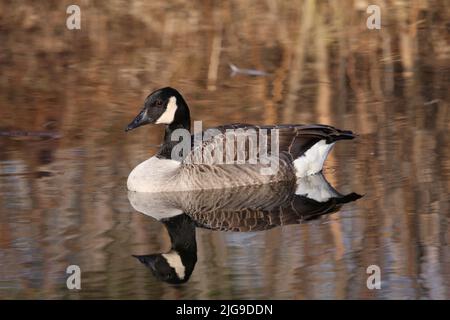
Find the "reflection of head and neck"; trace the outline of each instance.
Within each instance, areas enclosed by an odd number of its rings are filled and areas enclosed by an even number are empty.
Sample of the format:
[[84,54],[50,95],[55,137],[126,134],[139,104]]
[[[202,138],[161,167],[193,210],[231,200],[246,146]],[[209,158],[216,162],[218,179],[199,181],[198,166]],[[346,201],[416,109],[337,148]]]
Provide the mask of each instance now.
[[171,242],[171,248],[169,252],[165,253],[152,254],[148,255],[135,256],[152,271],[156,278],[174,284],[178,284],[186,282],[189,278],[193,270],[197,260],[197,248],[195,236],[195,224],[192,219],[185,214],[181,214],[171,218],[161,220],[167,229]]
[[189,279],[197,260],[197,249],[195,235],[195,227],[224,231],[246,232],[267,230],[279,226],[304,223],[338,211],[343,204],[357,200],[362,196],[355,193],[344,195],[337,192],[326,180],[322,174],[312,176],[300,179],[295,183],[284,183],[227,189],[169,193],[143,193],[129,192],[128,196],[131,204],[135,209],[160,221],[166,226],[171,240],[171,248],[169,252],[155,254],[136,256],[141,262],[151,269],[153,273],[158,279],[174,284],[184,283]]

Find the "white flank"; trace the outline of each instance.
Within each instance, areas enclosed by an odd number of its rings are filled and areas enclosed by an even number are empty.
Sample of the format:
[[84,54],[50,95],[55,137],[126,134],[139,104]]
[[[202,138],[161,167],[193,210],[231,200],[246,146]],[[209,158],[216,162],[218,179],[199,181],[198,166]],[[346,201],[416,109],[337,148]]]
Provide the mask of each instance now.
[[181,162],[169,159],[160,159],[156,157],[153,157],[137,165],[128,176],[127,185],[128,190],[139,192],[153,192],[164,191],[160,189],[168,184],[169,180],[176,172],[180,166]]
[[327,144],[325,140],[321,140],[315,144],[302,155],[293,162],[296,170],[296,176],[300,178],[305,176],[312,175],[321,171],[325,160],[327,156],[334,144],[335,143]]
[[166,260],[170,267],[171,267],[176,270],[175,271],[179,279],[183,280],[185,276],[185,267],[182,262],[181,259],[180,255],[175,251],[170,251],[169,253],[163,254],[162,255]]
[[169,100],[166,110],[155,123],[158,124],[170,124],[173,122],[176,110],[177,110],[176,97],[174,96],[172,96]]
[[154,218],[158,220],[165,219],[179,215],[183,213],[174,202],[174,201],[171,197],[164,193],[156,192],[136,192],[128,191],[128,198],[131,205],[135,210],[140,212],[146,215]]
[[325,179],[323,175],[313,175],[298,179],[297,182],[296,194],[299,195],[305,196],[318,202],[325,202],[332,198],[338,197],[339,195],[328,183]]

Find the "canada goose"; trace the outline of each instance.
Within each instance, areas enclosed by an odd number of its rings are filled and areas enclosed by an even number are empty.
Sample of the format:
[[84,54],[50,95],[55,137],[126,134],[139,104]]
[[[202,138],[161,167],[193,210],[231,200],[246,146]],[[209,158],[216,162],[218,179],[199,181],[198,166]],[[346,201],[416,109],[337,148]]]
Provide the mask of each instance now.
[[[187,104],[181,94],[173,88],[167,87],[152,92],[145,100],[144,106],[136,118],[127,126],[126,132],[146,124],[165,124],[165,134],[163,142],[156,155],[136,166],[129,175],[126,186],[130,191],[145,192],[159,192],[216,189],[264,184],[282,181],[290,181],[320,172],[327,156],[336,141],[355,137],[351,131],[343,131],[327,125],[301,125],[295,124],[259,126],[247,124],[231,124],[209,129],[191,136],[190,112]],[[250,131],[257,137],[256,144],[263,144],[262,134],[267,133],[266,138],[271,154],[267,159],[260,149],[251,154],[250,141],[243,144],[244,163],[238,161],[242,153],[237,142],[235,147],[235,140],[245,139]],[[174,159],[173,154],[180,139],[172,141],[173,135],[183,129],[188,132],[190,150],[182,159]],[[270,159],[270,167],[276,160],[276,170],[271,174],[262,174],[262,170],[269,168],[266,160]],[[195,142],[198,137],[203,139],[200,145],[195,146]],[[226,150],[225,159],[217,150]],[[208,151],[208,156],[198,151]],[[251,163],[250,156],[255,161]],[[231,140],[231,149],[228,147]]]
[[303,223],[337,211],[346,203],[360,199],[360,195],[353,193],[342,195],[329,185],[322,174],[299,179],[297,184],[283,182],[258,186],[249,186],[220,190],[214,189],[210,190],[160,193],[149,193],[129,192],[128,196],[131,204],[135,209],[162,222],[167,229],[171,240],[171,248],[168,252],[146,255],[133,255],[151,269],[153,274],[159,279],[174,284],[178,284],[188,281],[197,260],[197,254],[195,236],[195,227],[221,231],[244,232],[262,231],[280,226]]

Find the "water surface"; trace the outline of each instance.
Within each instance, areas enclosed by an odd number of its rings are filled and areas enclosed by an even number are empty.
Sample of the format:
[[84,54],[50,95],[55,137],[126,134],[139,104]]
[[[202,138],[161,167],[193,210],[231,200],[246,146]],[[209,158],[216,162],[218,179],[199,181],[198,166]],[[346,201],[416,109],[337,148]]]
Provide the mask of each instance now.
[[[365,1],[333,2],[318,1],[226,3],[142,1],[105,1],[82,5],[82,30],[65,29],[65,4],[51,2],[23,4],[0,2],[0,240],[0,298],[62,299],[211,299],[329,299],[450,299],[449,205],[450,169],[449,117],[450,53],[448,24],[450,7],[447,1],[398,1],[382,6],[382,30],[366,29]],[[177,287],[160,281],[131,255],[164,252],[170,248],[170,239],[164,224],[133,209],[128,198],[125,179],[132,168],[155,153],[164,131],[159,127],[144,127],[126,134],[123,127],[136,115],[149,91],[168,85],[180,89],[190,106],[193,120],[202,120],[204,128],[237,121],[258,124],[298,123],[324,123],[359,133],[357,140],[338,142],[325,165],[324,176],[340,193],[361,193],[365,197],[341,207],[340,211],[303,224],[294,224],[253,232],[226,232],[196,228],[198,262],[188,282]],[[82,270],[82,290],[67,290],[65,269],[75,263]],[[382,289],[368,290],[366,269],[370,264],[381,267]],[[267,76],[230,75],[229,62],[243,68],[265,71]]]

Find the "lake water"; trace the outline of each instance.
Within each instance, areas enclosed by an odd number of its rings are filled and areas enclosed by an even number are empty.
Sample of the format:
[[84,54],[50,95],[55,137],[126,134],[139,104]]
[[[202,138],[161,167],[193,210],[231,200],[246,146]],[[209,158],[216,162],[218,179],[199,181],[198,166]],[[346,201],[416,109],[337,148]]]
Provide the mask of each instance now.
[[[285,3],[277,0],[264,2],[226,3],[143,1],[105,1],[82,5],[81,31],[66,29],[66,6],[49,1],[37,4],[0,3],[0,299],[251,299],[450,299],[449,200],[450,177],[449,92],[450,83],[449,6],[447,1],[398,1],[383,9],[381,30],[367,30],[366,1],[339,2],[303,1]],[[129,199],[125,181],[132,168],[156,152],[154,145],[161,143],[164,128],[147,126],[125,134],[124,129],[140,109],[148,93],[167,84],[180,90],[189,104],[193,120],[202,120],[204,128],[234,122],[261,124],[300,123],[324,123],[359,133],[356,140],[338,142],[325,164],[324,177],[340,194],[357,193],[364,197],[345,204],[337,211],[313,219],[256,231],[240,232],[195,228],[197,262],[188,282],[174,286],[156,278],[151,271],[132,256],[167,252],[172,245],[164,223],[135,210]],[[81,290],[68,290],[66,267],[77,264],[81,270]],[[367,268],[373,264],[381,269],[381,289],[369,290]],[[229,64],[267,72],[266,76],[231,75]]]

